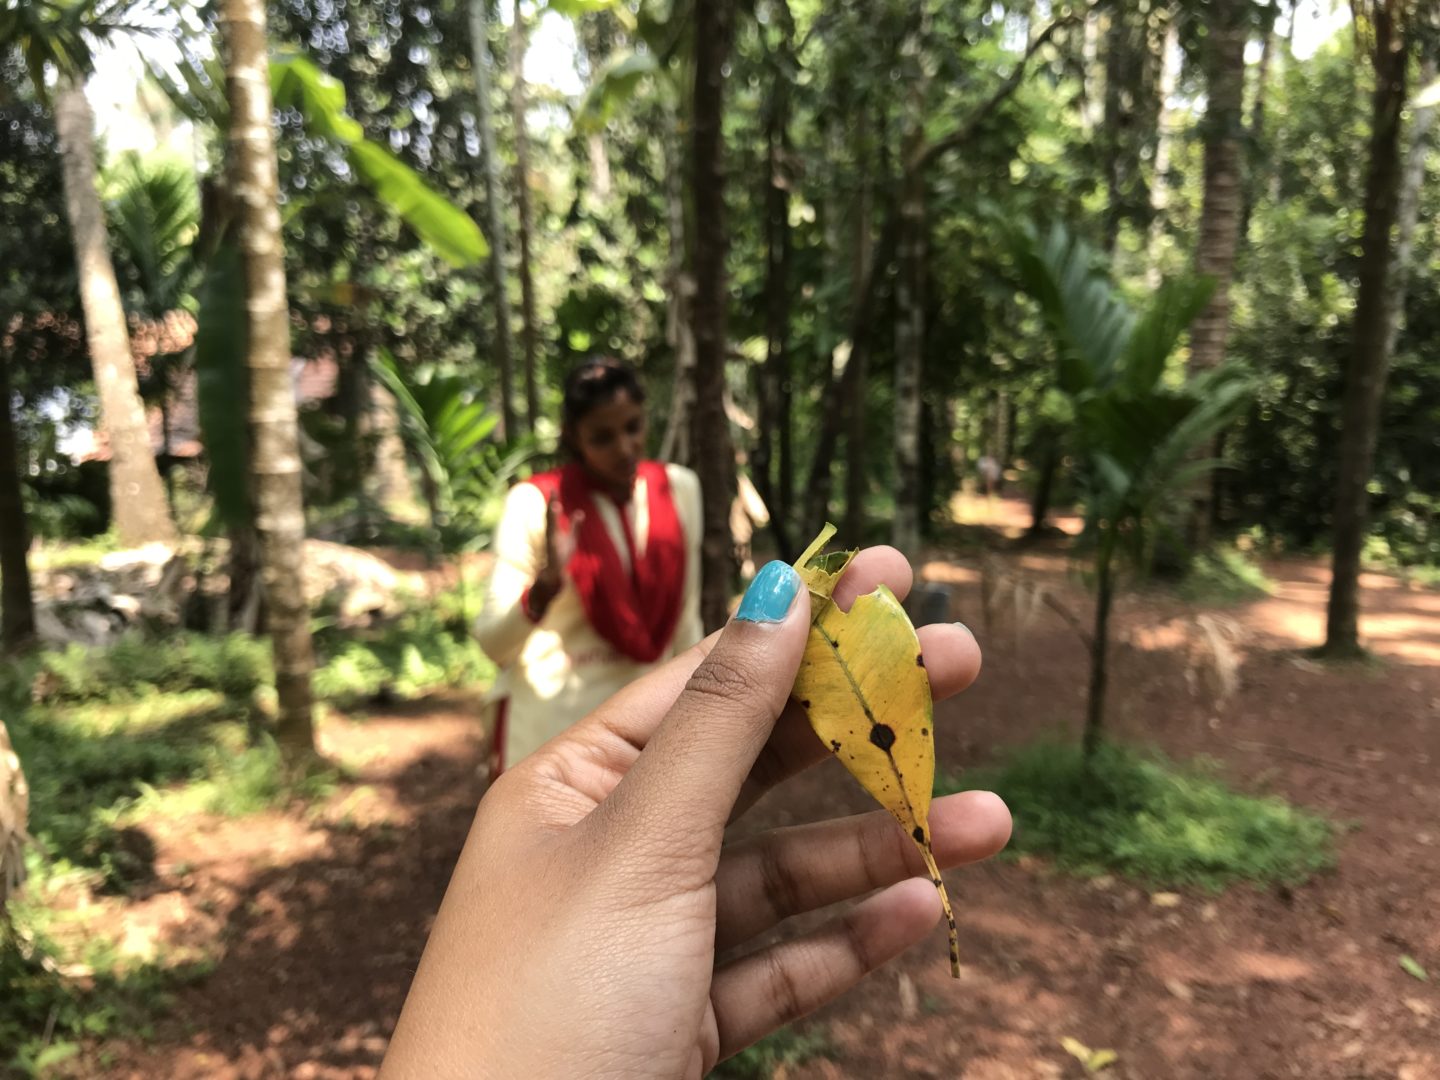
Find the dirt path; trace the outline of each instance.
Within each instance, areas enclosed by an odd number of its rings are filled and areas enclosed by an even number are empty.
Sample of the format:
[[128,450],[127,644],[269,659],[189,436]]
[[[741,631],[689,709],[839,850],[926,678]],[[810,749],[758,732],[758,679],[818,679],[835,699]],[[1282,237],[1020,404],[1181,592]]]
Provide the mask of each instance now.
[[[1318,640],[1328,574],[1317,563],[1285,562],[1270,566],[1276,595],[1223,612],[1249,634],[1238,652],[1240,687],[1222,710],[1186,686],[1187,657],[1194,655],[1192,612],[1164,595],[1127,599],[1119,609],[1113,723],[1116,733],[1158,745],[1176,756],[1211,754],[1248,790],[1278,792],[1349,825],[1336,870],[1301,888],[1183,895],[1177,907],[1162,907],[1130,883],[1068,879],[1037,863],[997,863],[949,877],[961,913],[965,979],[949,980],[940,936],[809,1021],[831,1041],[834,1056],[787,1068],[786,1077],[962,1077],[983,1080],[1084,1075],[1060,1044],[1065,1036],[1118,1052],[1112,1078],[1440,1078],[1440,991],[1403,973],[1397,960],[1407,953],[1440,975],[1440,791],[1435,758],[1440,730],[1440,595],[1367,577],[1365,631],[1384,663],[1335,672],[1300,659],[1295,650]],[[162,888],[133,911],[137,926],[168,941],[205,940],[222,947],[215,973],[182,993],[149,1047],[113,1047],[112,1078],[372,1077],[479,793],[480,730],[467,704],[451,701],[324,728],[327,746],[359,773],[315,821],[279,814],[160,835]],[[954,614],[974,626],[986,647],[986,669],[972,692],[941,708],[937,721],[941,766],[964,767],[1038,735],[1079,728],[1086,658],[1074,633],[1046,609],[1018,637],[1004,621],[984,631],[975,566],[935,563],[926,574],[955,584]],[[868,808],[854,784],[831,762],[757,807],[755,827]],[[1038,553],[1017,562],[1078,612],[1088,611],[1085,593],[1067,581],[1063,559]]]

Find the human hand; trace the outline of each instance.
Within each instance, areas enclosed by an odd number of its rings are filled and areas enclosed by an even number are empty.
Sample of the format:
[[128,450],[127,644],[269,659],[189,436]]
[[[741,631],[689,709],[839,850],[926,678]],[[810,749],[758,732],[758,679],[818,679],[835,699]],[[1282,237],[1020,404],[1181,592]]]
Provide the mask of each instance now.
[[547,505],[547,514],[545,538],[545,563],[537,576],[537,583],[553,593],[563,585],[564,575],[576,550],[576,535],[584,520],[584,511],[577,511],[572,521],[566,522],[561,521],[561,506],[557,495],[552,495]]
[[[929,933],[941,914],[938,897],[909,838],[885,811],[769,832],[725,845],[724,828],[768,790],[829,755],[789,696],[809,628],[809,600],[792,569],[765,569],[748,592],[739,615],[774,614],[779,621],[732,620],[725,630],[615,696],[590,716],[502,776],[482,800],[381,1072],[387,1080],[415,1077],[699,1077],[746,1044],[825,1003]],[[935,856],[944,867],[993,855],[1009,838],[1009,814],[993,794],[970,792],[934,800],[929,817]],[[979,671],[979,648],[963,626],[931,625],[918,633],[936,699],[964,690]],[[876,547],[857,555],[834,594],[842,608],[883,581],[902,599],[912,583],[909,565],[894,549]],[[878,893],[805,935],[747,952],[744,946],[782,920],[878,889]]]

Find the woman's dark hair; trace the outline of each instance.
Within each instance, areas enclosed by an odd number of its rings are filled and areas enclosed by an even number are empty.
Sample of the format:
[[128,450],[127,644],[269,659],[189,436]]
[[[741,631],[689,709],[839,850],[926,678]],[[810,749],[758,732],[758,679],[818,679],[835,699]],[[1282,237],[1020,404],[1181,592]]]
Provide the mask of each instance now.
[[636,404],[643,404],[646,398],[644,389],[635,371],[627,364],[612,358],[600,358],[586,361],[572,370],[566,379],[563,391],[562,420],[563,428],[569,429],[594,408],[611,400],[617,393],[626,392]]

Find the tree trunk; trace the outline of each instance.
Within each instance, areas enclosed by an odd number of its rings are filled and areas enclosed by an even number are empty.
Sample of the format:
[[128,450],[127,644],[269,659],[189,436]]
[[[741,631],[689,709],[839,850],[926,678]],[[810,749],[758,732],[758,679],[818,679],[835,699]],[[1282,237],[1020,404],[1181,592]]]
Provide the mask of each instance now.
[[683,153],[680,148],[680,120],[673,115],[665,147],[665,178],[668,239],[666,340],[673,357],[672,388],[665,430],[661,441],[660,456],[662,460],[688,465],[691,460],[691,417],[695,395],[695,337],[691,317],[696,285],[690,269],[683,183]]
[[493,62],[489,46],[487,0],[469,0],[472,59],[475,74],[476,116],[484,175],[489,233],[487,237],[490,249],[488,264],[495,307],[496,334],[494,344],[500,383],[502,439],[515,439],[519,434],[513,404],[512,338],[505,266],[506,241],[501,196],[500,169],[495,143],[493,114],[491,96]]
[[103,208],[97,188],[92,114],[81,84],[65,79],[56,93],[54,110],[61,151],[66,205],[72,232],[87,339],[101,412],[101,426],[110,447],[108,473],[114,526],[121,543],[134,546],[153,541],[173,541],[175,535],[151,441],[116,278],[108,246]]
[[1376,4],[1373,11],[1375,86],[1372,101],[1372,128],[1364,207],[1365,213],[1351,354],[1346,375],[1341,411],[1339,463],[1334,512],[1333,568],[1324,652],[1334,657],[1361,653],[1358,631],[1358,574],[1368,516],[1368,484],[1371,477],[1392,343],[1391,233],[1396,220],[1402,180],[1401,121],[1406,92],[1408,52],[1402,28],[1394,24],[1385,6]]
[[516,159],[516,189],[518,221],[519,271],[522,307],[522,326],[521,331],[528,430],[533,434],[539,419],[540,409],[536,362],[536,324],[534,286],[531,255],[532,223],[526,89],[524,62],[527,50],[527,33],[520,0],[515,0],[510,43],[511,97]]
[[822,389],[814,451],[808,481],[807,520],[823,521],[828,517],[833,461],[844,417],[843,404],[851,394],[860,392],[860,375],[865,371],[876,323],[875,315],[879,297],[878,278],[894,257],[900,232],[898,211],[893,208],[887,216],[859,293],[860,298],[852,312],[849,333],[851,352],[840,378],[829,378]]
[[724,72],[729,52],[734,13],[732,0],[714,0],[697,5],[695,19],[695,75],[692,122],[692,186],[696,227],[693,256],[695,295],[692,315],[695,346],[695,398],[692,432],[692,457],[702,485],[704,514],[702,537],[702,617],[707,629],[719,628],[727,619],[734,567],[729,511],[736,491],[735,465],[725,409],[726,311],[725,259],[727,250],[723,164],[723,129]]
[[1101,744],[1108,677],[1108,626],[1113,597],[1112,567],[1114,547],[1114,540],[1107,535],[1102,541],[1096,564],[1097,584],[1095,626],[1091,643],[1091,674],[1082,747],[1083,757],[1087,762],[1092,759]]
[[[1214,277],[1216,284],[1211,298],[1191,327],[1190,367],[1193,374],[1214,368],[1223,361],[1228,333],[1230,305],[1229,292],[1238,237],[1241,207],[1241,139],[1243,132],[1244,51],[1246,40],[1244,17],[1247,0],[1222,0],[1209,25],[1204,61],[1208,99],[1205,121],[1203,202],[1196,256],[1197,272]],[[1209,545],[1213,508],[1208,477],[1199,477],[1192,489],[1193,508],[1190,523],[1190,542],[1196,550]],[[1211,447],[1202,448],[1200,456],[1211,457]]]
[[[922,375],[925,331],[924,304],[925,222],[925,195],[923,174],[908,172],[901,188],[900,233],[897,243],[895,393],[895,501],[891,543],[912,561],[918,557],[920,541],[919,468]],[[908,161],[923,138],[918,116],[911,116],[913,126],[907,134],[905,157]]]
[[[792,548],[787,521],[794,508],[779,497],[778,488],[772,480],[775,442],[787,443],[789,418],[784,387],[789,381],[789,325],[791,310],[790,276],[792,259],[789,198],[787,121],[789,109],[788,74],[776,63],[765,113],[767,151],[764,198],[765,215],[764,224],[767,265],[765,290],[767,354],[758,382],[760,411],[752,471],[757,489],[768,507],[771,530],[781,557],[788,559],[799,553]],[[788,40],[781,51],[788,55]]]
[[1156,143],[1150,197],[1152,215],[1148,232],[1146,286],[1152,292],[1160,287],[1162,279],[1163,241],[1168,200],[1168,189],[1172,136],[1172,112],[1169,103],[1175,92],[1180,72],[1181,58],[1176,20],[1172,17],[1169,21],[1163,43],[1158,89],[1158,107],[1156,121]]
[[31,540],[25,511],[20,477],[22,464],[13,415],[14,396],[9,381],[9,358],[0,353],[0,520],[6,523],[0,530],[0,650],[14,652],[22,650],[33,642],[35,634],[35,616],[32,585],[28,565],[28,552]]
[[1276,44],[1275,24],[1278,17],[1280,0],[1270,0],[1262,15],[1262,49],[1256,69],[1256,82],[1251,108],[1246,141],[1249,149],[1249,166],[1243,192],[1243,204],[1238,236],[1245,239],[1249,234],[1249,224],[1253,213],[1257,192],[1262,186],[1268,167],[1262,143],[1264,134],[1267,92]]
[[[865,504],[868,493],[868,480],[866,443],[867,423],[868,349],[853,350],[848,362],[858,365],[845,406],[847,421],[846,444],[846,500],[845,535],[849,544],[860,545],[865,529]],[[856,155],[860,176],[853,217],[851,296],[852,309],[860,303],[859,292],[868,277],[872,256],[871,214],[872,192],[868,162],[871,150],[869,134],[868,112],[862,112],[856,121],[855,135]]]
[[[1404,321],[1404,312],[1409,280],[1414,264],[1414,244],[1421,190],[1426,177],[1426,164],[1437,111],[1433,104],[1413,110],[1408,136],[1409,144],[1397,209],[1397,227],[1390,289],[1391,305],[1385,356],[1393,357]],[[1423,88],[1436,82],[1439,67],[1433,48],[1422,58],[1416,84]]]
[[311,684],[314,656],[303,586],[302,564],[305,535],[301,467],[278,193],[278,176],[273,134],[264,0],[223,0],[220,28],[227,55],[227,96],[230,110],[229,155],[245,281],[252,474],[267,624],[273,643],[278,701],[276,739],[292,759],[314,753]]
[[1056,436],[1046,436],[1039,476],[1031,505],[1032,520],[1027,532],[1028,537],[1037,538],[1043,536],[1051,502],[1055,478],[1061,461]]

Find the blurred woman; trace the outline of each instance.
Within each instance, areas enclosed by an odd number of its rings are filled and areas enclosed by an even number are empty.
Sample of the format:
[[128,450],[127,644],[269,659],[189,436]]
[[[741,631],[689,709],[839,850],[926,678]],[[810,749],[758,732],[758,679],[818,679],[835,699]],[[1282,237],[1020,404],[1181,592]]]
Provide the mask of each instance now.
[[495,564],[475,633],[480,645],[501,670],[493,691],[491,779],[574,723],[622,687],[703,636],[699,605],[701,498],[697,476],[688,469],[643,458],[647,426],[644,388],[630,367],[609,359],[586,362],[571,373],[564,387],[561,440],[567,463],[516,485],[508,496],[494,544]]

